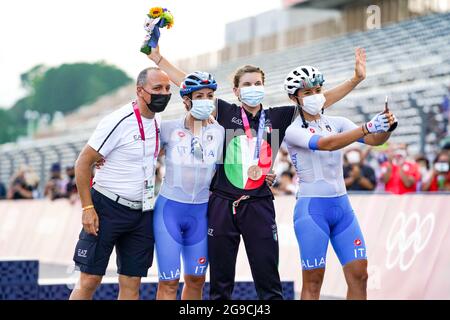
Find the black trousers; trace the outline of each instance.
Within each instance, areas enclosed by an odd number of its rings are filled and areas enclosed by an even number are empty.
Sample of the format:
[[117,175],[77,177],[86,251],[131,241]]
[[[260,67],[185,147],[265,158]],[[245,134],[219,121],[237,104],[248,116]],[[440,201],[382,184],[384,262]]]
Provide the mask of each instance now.
[[208,205],[208,252],[210,267],[210,300],[231,300],[234,285],[236,261],[241,235],[242,235],[258,297],[262,300],[279,300],[283,299],[281,283],[278,270],[279,256],[278,236],[273,201],[271,197],[245,200],[240,202],[234,216],[232,209],[233,200],[226,199],[214,193],[210,197]]

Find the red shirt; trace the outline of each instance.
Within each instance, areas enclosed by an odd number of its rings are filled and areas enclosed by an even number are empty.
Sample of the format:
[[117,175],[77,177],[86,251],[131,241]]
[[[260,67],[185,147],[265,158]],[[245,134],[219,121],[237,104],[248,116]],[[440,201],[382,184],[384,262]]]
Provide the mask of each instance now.
[[[439,191],[438,177],[436,174],[433,179],[430,185],[430,187],[428,191],[433,192]],[[445,180],[444,185],[446,185],[450,183],[450,173],[449,171],[445,177]]]
[[[385,191],[390,192],[396,194],[402,194],[410,192],[416,192],[416,185],[420,178],[420,173],[418,169],[418,165],[416,163],[412,163],[407,161],[405,161],[402,166],[404,172],[407,176],[414,177],[415,181],[410,187],[406,187],[401,179],[400,172],[400,166],[391,164],[392,168],[392,173],[390,178],[385,185]],[[383,171],[388,169],[388,162],[386,162],[381,165]]]

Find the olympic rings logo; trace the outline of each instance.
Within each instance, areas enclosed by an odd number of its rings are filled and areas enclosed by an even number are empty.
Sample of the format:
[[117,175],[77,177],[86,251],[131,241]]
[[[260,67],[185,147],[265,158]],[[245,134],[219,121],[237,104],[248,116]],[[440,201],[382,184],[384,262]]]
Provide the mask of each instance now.
[[[401,271],[405,271],[410,268],[419,253],[424,250],[432,235],[435,224],[435,217],[433,213],[429,213],[422,219],[417,212],[407,216],[402,211],[395,219],[387,237],[386,248],[387,252],[386,265],[387,269],[392,269],[397,263]],[[413,252],[410,254],[406,255],[406,252]]]

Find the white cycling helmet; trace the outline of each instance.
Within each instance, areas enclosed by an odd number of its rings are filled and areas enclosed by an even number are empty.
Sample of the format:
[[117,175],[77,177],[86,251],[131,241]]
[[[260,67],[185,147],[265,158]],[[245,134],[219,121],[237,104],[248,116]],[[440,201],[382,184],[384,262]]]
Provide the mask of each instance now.
[[323,75],[318,69],[311,66],[299,66],[288,74],[284,82],[284,88],[288,94],[295,95],[297,90],[307,88],[311,88],[317,85],[323,85],[324,81]]

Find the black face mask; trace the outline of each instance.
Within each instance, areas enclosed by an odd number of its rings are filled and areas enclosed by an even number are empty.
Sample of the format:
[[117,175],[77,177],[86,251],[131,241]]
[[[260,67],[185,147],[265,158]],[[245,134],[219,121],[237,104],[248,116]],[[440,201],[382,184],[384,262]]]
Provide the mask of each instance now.
[[145,92],[151,95],[151,102],[149,103],[146,102],[147,106],[149,110],[155,113],[159,113],[164,111],[168,104],[170,100],[171,96],[171,94],[166,95],[160,94],[153,94],[148,92],[144,89],[142,88]]

